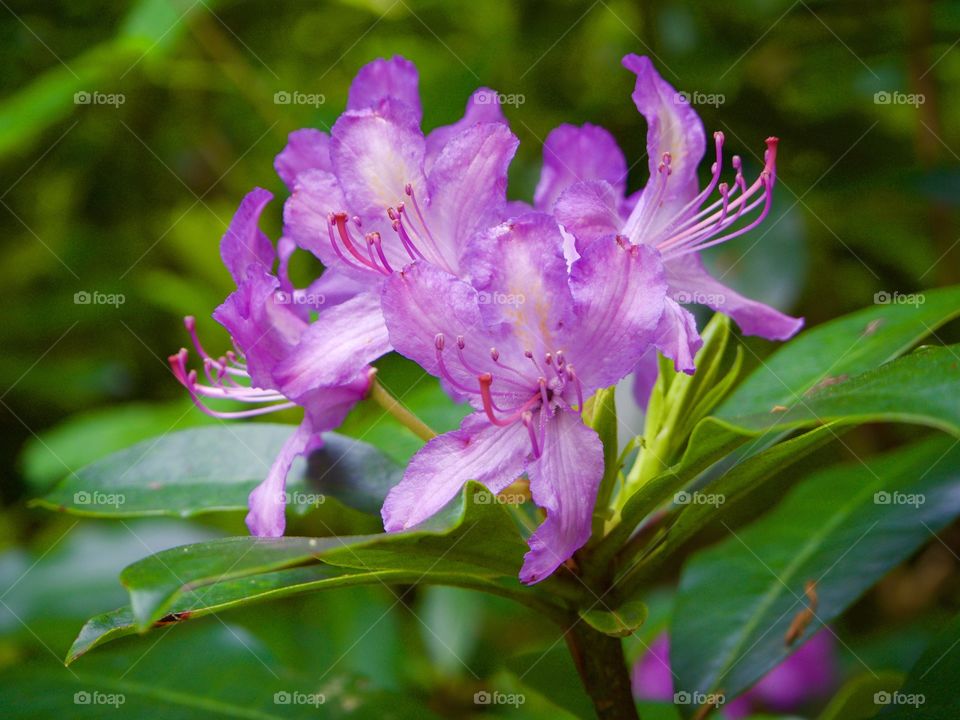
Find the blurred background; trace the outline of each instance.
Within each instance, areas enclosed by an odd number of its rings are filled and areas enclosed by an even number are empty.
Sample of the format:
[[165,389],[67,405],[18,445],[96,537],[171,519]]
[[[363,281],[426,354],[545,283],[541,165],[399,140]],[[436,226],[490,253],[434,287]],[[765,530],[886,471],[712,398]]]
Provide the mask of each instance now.
[[[0,329],[0,499],[0,668],[25,664],[52,675],[83,619],[125,601],[115,575],[124,564],[165,546],[240,529],[239,518],[228,527],[172,522],[102,524],[25,508],[25,503],[72,470],[135,441],[203,422],[167,369],[166,357],[187,342],[181,317],[194,313],[209,347],[227,347],[227,337],[208,317],[232,288],[217,246],[240,198],[256,184],[276,193],[263,227],[277,238],[285,189],[271,167],[289,132],[304,125],[328,129],[343,108],[350,80],[362,64],[400,53],[419,66],[425,129],[457,120],[470,91],[483,84],[514,98],[504,109],[521,143],[511,174],[510,197],[530,200],[538,177],[543,137],[559,122],[602,124],[615,134],[631,163],[630,190],[646,182],[645,126],[629,98],[634,82],[619,60],[627,52],[651,55],[662,75],[696,104],[708,130],[724,130],[729,152],[740,153],[754,171],[768,134],[781,137],[774,215],[761,230],[715,250],[709,259],[738,289],[816,324],[874,302],[875,293],[905,293],[960,282],[957,200],[960,187],[960,5],[946,0],[747,0],[705,4],[694,0],[473,2],[430,0],[344,0],[318,3],[149,0],[121,2],[0,0],[0,292],[4,293]],[[386,593],[370,588],[265,608],[273,632],[265,633],[252,613],[229,616],[244,632],[228,633],[213,619],[182,630],[146,655],[154,639],[126,641],[116,655],[104,652],[106,668],[127,668],[142,655],[148,659],[130,676],[170,673],[171,658],[184,661],[183,675],[200,678],[190,648],[235,662],[237,682],[255,683],[264,669],[248,645],[297,671],[331,664],[328,680],[388,693],[430,682],[430,708],[449,708],[443,691],[504,670],[495,658],[551,641],[556,633],[502,604],[453,591],[429,590],[422,599],[428,632]],[[870,599],[907,636],[915,619],[956,591],[941,569],[954,567],[947,555],[914,598]],[[853,448],[881,449],[905,431],[871,427],[850,435]],[[373,433],[400,460],[417,445],[394,430]],[[401,384],[409,368],[388,358],[384,372]],[[366,432],[363,408],[347,424],[352,435]],[[441,428],[455,424],[457,410],[430,419]],[[300,257],[295,271],[304,279],[317,269]],[[760,355],[774,346],[756,342]]]

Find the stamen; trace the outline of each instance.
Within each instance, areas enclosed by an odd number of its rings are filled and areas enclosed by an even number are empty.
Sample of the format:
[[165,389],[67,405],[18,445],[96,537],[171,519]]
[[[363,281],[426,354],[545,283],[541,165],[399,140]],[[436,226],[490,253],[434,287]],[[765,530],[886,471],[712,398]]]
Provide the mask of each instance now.
[[491,373],[483,373],[477,377],[479,384],[481,397],[484,410],[491,423],[501,427],[505,427],[512,424],[512,420],[504,420],[496,417],[494,410],[490,387],[493,379]]
[[[668,257],[676,257],[720,244],[752,230],[766,218],[772,205],[772,190],[774,182],[777,139],[768,137],[764,169],[754,183],[748,187],[743,177],[741,158],[733,156],[732,164],[736,172],[733,190],[725,183],[719,183],[720,198],[703,209],[672,227],[668,238],[658,243],[657,248]],[[756,217],[740,229],[722,235],[744,216],[762,207]]]
[[[538,399],[538,395],[534,395],[521,406],[515,410],[511,411],[500,410],[494,403],[490,387],[493,381],[493,376],[489,373],[483,373],[477,376],[480,389],[481,398],[484,410],[489,420],[494,424],[501,427],[506,427],[517,421]],[[505,418],[498,418],[493,411],[498,410],[502,412],[511,412],[513,413]]]
[[536,432],[533,426],[533,414],[529,411],[525,411],[522,415],[522,421],[528,432],[532,447],[532,453],[535,459],[541,457],[541,451]]
[[441,333],[435,337],[436,358],[440,374],[450,385],[462,393],[473,394],[477,393],[476,389],[464,385],[454,378],[454,377],[449,371],[443,359],[443,350],[445,346],[445,336]]
[[332,219],[333,223],[337,229],[340,239],[344,246],[355,259],[362,265],[370,269],[377,270],[376,264],[372,261],[364,257],[356,247],[350,234],[347,224],[347,216],[345,212],[332,213]]
[[368,265],[365,261],[359,265],[347,258],[341,250],[334,234],[334,228],[336,224],[334,213],[328,214],[328,234],[331,245],[338,258],[345,264],[355,269],[365,270],[368,269]]
[[367,241],[370,254],[371,262],[376,265],[373,255],[374,248],[383,266],[376,268],[384,274],[388,275],[392,274],[393,270],[386,258],[382,248],[381,237],[379,233],[375,231],[367,234],[365,238]]
[[584,408],[584,402],[582,386],[577,375],[576,374],[573,365],[568,365],[566,369],[568,378],[574,385],[576,392],[578,403],[578,412],[582,415]]

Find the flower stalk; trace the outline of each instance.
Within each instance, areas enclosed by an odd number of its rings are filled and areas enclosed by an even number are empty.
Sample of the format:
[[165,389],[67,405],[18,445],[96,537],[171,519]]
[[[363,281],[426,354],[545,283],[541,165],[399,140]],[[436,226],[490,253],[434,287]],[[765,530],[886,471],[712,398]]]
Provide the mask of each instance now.
[[368,397],[376,403],[422,440],[429,441],[438,435],[427,425],[418,417],[403,405],[390,391],[379,382],[378,378],[374,377],[370,387]]

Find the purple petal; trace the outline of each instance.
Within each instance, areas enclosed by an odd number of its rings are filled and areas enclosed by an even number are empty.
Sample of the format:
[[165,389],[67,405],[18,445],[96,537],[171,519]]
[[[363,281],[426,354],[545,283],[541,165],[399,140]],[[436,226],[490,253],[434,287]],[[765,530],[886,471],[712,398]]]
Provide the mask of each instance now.
[[668,83],[657,72],[649,58],[630,54],[623,58],[623,65],[637,75],[635,87],[632,97],[637,108],[648,122],[647,148],[650,177],[645,191],[649,191],[657,181],[657,169],[666,151],[671,155],[671,173],[663,201],[668,207],[671,201],[685,202],[695,196],[698,188],[697,168],[704,155],[706,142],[703,125],[693,107]]
[[653,701],[672,701],[674,692],[673,673],[670,665],[669,652],[669,636],[664,632],[657,637],[646,649],[645,653],[635,662],[632,671],[632,684],[633,694],[637,699]]
[[562,193],[555,205],[554,213],[559,223],[576,238],[576,245],[578,252],[598,239],[617,234],[624,223],[617,209],[622,201],[622,196],[615,188],[605,181],[591,181],[573,185]]
[[314,169],[330,172],[331,168],[329,148],[330,138],[326,133],[312,128],[305,128],[290,133],[287,145],[275,159],[274,164],[275,169],[290,191],[294,190],[297,177],[303,171]]
[[332,307],[340,304],[361,293],[370,292],[370,274],[366,273],[359,277],[355,274],[344,272],[338,267],[328,267],[319,278],[312,282],[305,293],[321,301],[323,306]]
[[507,170],[518,145],[518,141],[505,124],[486,123],[472,126],[450,140],[439,155],[428,178],[430,205],[427,213],[429,225],[442,259],[441,266],[454,271],[459,270],[459,259],[467,241],[475,231],[501,220],[506,200]]
[[338,386],[350,382],[364,366],[391,350],[378,296],[372,292],[366,292],[335,306],[322,309],[317,318],[304,332],[300,342],[275,369],[275,376],[284,395],[293,398],[298,398],[319,387]]
[[364,366],[351,378],[341,385],[316,388],[304,396],[296,398],[297,402],[303,406],[307,417],[316,430],[325,432],[335,429],[341,425],[355,404],[366,396],[374,377],[375,371],[368,366]]
[[656,337],[654,343],[663,355],[674,361],[674,369],[678,372],[693,374],[695,370],[694,357],[703,343],[697,331],[695,317],[670,298],[666,298],[663,313],[656,330]]
[[427,263],[418,262],[388,278],[384,286],[381,303],[391,343],[395,350],[418,363],[428,372],[438,377],[443,377],[437,358],[436,337],[442,333],[449,347],[445,364],[449,376],[464,387],[477,388],[477,375],[465,368],[461,361],[449,359],[458,357],[455,345],[458,336],[466,340],[462,352],[468,364],[479,372],[495,371],[489,352],[491,347],[522,353],[503,326],[487,328],[482,321],[478,293],[471,285]]
[[602,444],[596,432],[584,425],[579,415],[569,411],[559,410],[548,422],[541,457],[527,466],[532,497],[537,506],[547,511],[547,518],[529,539],[530,550],[525,556],[519,577],[525,584],[533,584],[546,578],[590,538],[592,513],[604,467]]
[[240,351],[244,354],[253,386],[263,388],[278,388],[274,372],[277,366],[297,344],[307,324],[294,310],[292,305],[285,302],[289,295],[281,291],[278,279],[262,269],[258,271],[251,265],[246,278],[213,314],[214,319],[227,329]]
[[395,111],[395,105],[384,103],[378,111],[367,110],[344,113],[332,129],[331,155],[336,175],[346,200],[350,215],[357,215],[364,221],[364,232],[377,230],[386,238],[391,231],[387,218],[387,209],[410,200],[405,191],[406,185],[411,184],[422,201],[425,197],[426,182],[423,173],[425,142],[423,135],[416,129],[404,123]]
[[338,256],[332,247],[329,238],[329,213],[346,211],[347,205],[335,176],[328,172],[320,170],[307,170],[299,174],[291,196],[284,205],[284,234],[295,242],[297,246],[309,251],[317,257],[328,267],[337,266],[342,264]]
[[619,200],[624,196],[627,171],[626,160],[612,135],[604,128],[587,123],[581,127],[565,124],[556,128],[547,136],[543,149],[543,166],[540,179],[534,195],[534,205],[539,210],[550,212],[556,201],[567,188],[579,182],[601,180],[611,184]]
[[652,347],[643,354],[634,370],[633,387],[633,395],[636,402],[639,407],[646,410],[654,387],[659,375],[659,366],[656,350]]
[[770,340],[785,340],[793,336],[803,325],[803,319],[790,317],[768,306],[744,297],[714,278],[708,273],[699,257],[693,253],[668,260],[665,264],[671,296],[685,303],[690,302],[705,305],[734,319],[744,334],[760,336]]
[[430,132],[426,137],[427,159],[426,163],[429,168],[449,141],[466,130],[480,123],[507,123],[498,100],[498,96],[496,92],[487,88],[478,88],[468,99],[463,117],[458,121],[452,124],[439,127]]
[[563,239],[555,221],[551,216],[540,213],[532,213],[499,225],[475,238],[463,264],[471,270],[473,284],[480,292],[481,312],[487,323],[507,322],[522,347],[539,355],[561,349],[564,345],[561,333],[564,326],[573,322],[573,299],[568,283],[567,265],[563,252]]
[[494,493],[500,492],[523,473],[526,456],[531,449],[526,429],[519,422],[504,428],[492,425],[482,413],[467,415],[458,430],[441,435],[428,442],[412,459],[401,482],[389,492],[382,510],[385,530],[389,532],[405,530],[422,522],[444,507],[468,480],[474,480],[482,483]]
[[567,342],[568,356],[587,392],[614,384],[633,369],[653,339],[664,305],[666,283],[658,252],[646,246],[634,246],[609,236],[587,247],[571,268],[571,285],[577,306],[578,321]]
[[390,59],[376,59],[360,69],[352,83],[348,95],[347,110],[378,109],[384,101],[402,102],[414,125],[419,126],[422,114],[419,96],[417,69],[411,61],[397,55]]
[[789,712],[797,710],[807,702],[829,695],[836,685],[838,671],[832,635],[827,630],[821,630],[794,653],[769,673],[743,697],[759,702],[763,706],[779,712]]
[[275,255],[272,242],[258,227],[260,215],[273,196],[270,192],[261,188],[255,188],[244,197],[221,241],[220,250],[222,259],[238,286],[247,276],[247,269],[252,266],[268,271],[272,268]]
[[249,511],[246,517],[246,523],[252,535],[260,537],[279,537],[283,535],[285,527],[285,495],[286,479],[291,466],[296,457],[319,447],[322,443],[319,434],[315,434],[310,423],[305,420],[284,444],[278,456],[273,463],[266,478],[250,494],[248,500]]

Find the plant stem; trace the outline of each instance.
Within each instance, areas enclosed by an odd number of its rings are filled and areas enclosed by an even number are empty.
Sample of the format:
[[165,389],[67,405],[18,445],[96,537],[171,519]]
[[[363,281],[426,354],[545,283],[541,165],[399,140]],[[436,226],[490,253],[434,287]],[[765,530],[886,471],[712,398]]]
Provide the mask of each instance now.
[[566,640],[578,672],[586,690],[593,702],[597,717],[601,720],[639,720],[631,688],[631,683],[620,639],[606,635],[594,629],[578,618],[566,632]]
[[375,376],[371,384],[368,397],[376,402],[418,437],[425,441],[432,439],[438,435],[418,417],[409,410],[380,383]]

